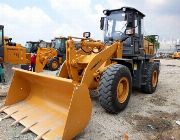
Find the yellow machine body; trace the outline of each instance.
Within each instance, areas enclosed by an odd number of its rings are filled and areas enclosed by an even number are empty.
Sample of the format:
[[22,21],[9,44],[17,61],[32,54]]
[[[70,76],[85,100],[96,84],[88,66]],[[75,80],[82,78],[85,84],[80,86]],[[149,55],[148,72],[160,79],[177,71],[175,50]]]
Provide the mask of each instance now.
[[174,52],[174,54],[172,56],[173,59],[180,59],[180,52]]
[[38,48],[37,54],[36,57],[36,64],[35,71],[38,72],[42,72],[44,68],[47,64],[50,59],[56,57],[57,57],[57,51],[53,48]]
[[154,55],[156,52],[155,45],[147,40],[145,38],[144,40],[144,50],[146,55]]
[[26,58],[27,64],[31,64],[31,53],[26,53]]
[[26,49],[20,44],[8,42],[7,43],[8,37],[5,37],[4,42],[4,62],[12,64],[27,64],[27,60],[28,61],[26,57]]
[[25,64],[27,63],[26,54],[26,49],[24,48],[12,47],[7,46],[5,47],[4,48],[4,62],[12,64]]
[[76,49],[74,40],[71,37],[66,44],[66,60],[63,64],[59,73],[59,77],[54,77],[45,75],[22,70],[18,69],[14,69],[15,71],[13,79],[6,99],[5,106],[1,111],[9,114],[4,118],[11,117],[17,120],[12,124],[20,123],[26,127],[22,132],[29,130],[33,132],[38,135],[37,139],[41,139],[48,140],[56,139],[69,140],[73,138],[78,134],[85,128],[89,121],[91,117],[92,107],[91,100],[89,94],[89,89],[93,89],[97,88],[102,72],[106,70],[112,63],[110,59],[114,57],[118,58],[122,58],[122,43],[116,42],[109,46],[104,45],[102,42],[91,40],[81,39],[80,44],[82,49],[91,52],[85,53],[80,49]]

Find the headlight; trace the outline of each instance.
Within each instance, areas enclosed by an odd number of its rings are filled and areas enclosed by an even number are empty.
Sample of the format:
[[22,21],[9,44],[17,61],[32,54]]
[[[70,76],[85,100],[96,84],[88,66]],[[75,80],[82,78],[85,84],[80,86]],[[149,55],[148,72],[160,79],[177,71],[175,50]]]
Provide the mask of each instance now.
[[107,14],[107,10],[105,10],[103,12],[105,16]]
[[89,32],[84,32],[83,35],[83,37],[88,38],[90,37],[91,33]]
[[105,10],[103,11],[104,15],[108,15],[107,16],[111,13],[110,12],[109,10]]

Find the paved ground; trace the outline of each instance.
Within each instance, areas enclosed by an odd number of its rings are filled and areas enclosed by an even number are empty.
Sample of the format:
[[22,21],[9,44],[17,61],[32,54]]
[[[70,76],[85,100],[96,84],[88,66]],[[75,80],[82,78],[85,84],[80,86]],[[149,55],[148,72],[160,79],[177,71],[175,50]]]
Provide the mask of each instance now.
[[[74,139],[77,140],[120,140],[126,132],[129,136],[129,140],[180,140],[180,126],[175,122],[180,120],[180,60],[161,60],[161,71],[159,79],[159,84],[157,90],[154,94],[150,95],[143,94],[138,91],[133,91],[130,101],[127,108],[122,112],[117,115],[112,115],[105,112],[101,107],[99,103],[97,98],[92,98],[93,108],[92,118],[89,124],[85,130],[81,134]],[[20,131],[24,128],[20,125],[11,128],[10,124],[15,120],[11,119],[8,119],[0,122],[0,140],[30,140],[35,138],[35,134],[29,132],[23,135],[19,135]],[[3,86],[3,89],[0,89],[0,93],[6,93],[7,86]],[[0,106],[3,106],[4,97],[0,96]],[[46,71],[45,73],[51,74],[55,75],[56,72],[50,72]],[[0,117],[1,118],[5,115],[1,113]]]

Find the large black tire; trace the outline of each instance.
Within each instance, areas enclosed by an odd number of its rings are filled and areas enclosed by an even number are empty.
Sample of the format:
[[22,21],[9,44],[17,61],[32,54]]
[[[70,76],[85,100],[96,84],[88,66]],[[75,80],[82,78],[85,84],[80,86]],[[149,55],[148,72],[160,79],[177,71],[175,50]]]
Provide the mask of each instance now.
[[[119,64],[115,64],[111,66],[102,74],[98,90],[99,90],[99,101],[101,105],[107,112],[115,114],[120,112],[120,111],[124,110],[127,105],[129,101],[130,96],[132,91],[132,79],[130,71],[126,66]],[[119,83],[122,79],[123,78],[127,79],[128,84],[129,86],[128,90],[127,95],[124,102],[121,103],[118,98],[118,87]]]
[[[154,93],[157,87],[159,74],[159,65],[157,63],[151,62],[153,63],[148,63],[147,66],[147,68],[144,74],[145,76],[144,84],[141,86],[142,93],[143,92],[147,94],[151,94]],[[157,79],[155,81],[157,82],[153,82],[154,80],[153,81],[153,76],[156,71],[157,75]]]
[[[59,60],[56,58],[51,58],[49,61],[47,67],[48,65],[49,70],[53,71],[58,70],[58,69],[60,66]],[[55,62],[56,66],[53,65]]]

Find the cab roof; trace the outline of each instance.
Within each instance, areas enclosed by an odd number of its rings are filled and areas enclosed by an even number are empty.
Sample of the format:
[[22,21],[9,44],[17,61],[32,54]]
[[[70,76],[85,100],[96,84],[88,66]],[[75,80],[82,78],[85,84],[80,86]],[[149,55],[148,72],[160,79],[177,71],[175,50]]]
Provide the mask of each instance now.
[[111,10],[107,9],[102,12],[107,11],[108,11],[110,15],[111,12],[118,11],[124,11],[124,10],[128,12],[129,11],[137,12],[140,16],[145,17],[145,14],[144,14],[138,10],[132,7],[122,7],[118,9],[113,9]]

